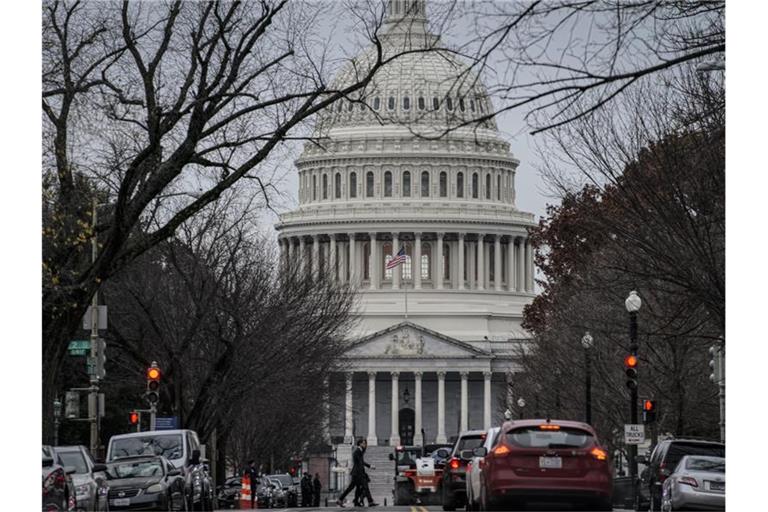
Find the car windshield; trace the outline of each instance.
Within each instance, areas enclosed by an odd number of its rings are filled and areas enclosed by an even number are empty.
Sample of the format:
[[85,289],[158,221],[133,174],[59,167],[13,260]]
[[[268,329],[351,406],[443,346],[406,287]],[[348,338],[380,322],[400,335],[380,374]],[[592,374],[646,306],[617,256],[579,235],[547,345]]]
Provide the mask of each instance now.
[[723,445],[706,443],[695,443],[673,442],[669,448],[665,462],[667,467],[671,469],[676,467],[684,455],[698,455],[718,457],[722,458],[725,457],[725,448]]
[[110,479],[137,478],[158,476],[159,477],[163,476],[163,466],[161,460],[150,460],[115,462],[107,465],[107,474]]
[[116,439],[112,440],[112,447],[110,456],[113,460],[125,457],[152,455],[160,455],[172,460],[179,459],[183,456],[182,436],[177,434],[175,435],[157,435]]
[[411,465],[415,466],[416,462],[416,458],[418,458],[420,454],[419,451],[404,450],[402,451],[397,451],[396,454],[397,461],[397,465]]
[[485,436],[477,435],[475,436],[465,436],[460,439],[459,440],[453,454],[459,455],[463,450],[472,450],[479,447],[483,446],[485,440]]
[[687,457],[685,469],[699,471],[708,471],[712,472],[725,473],[725,459],[719,458],[709,458]]
[[543,430],[538,426],[529,426],[520,428],[507,432],[506,436],[508,441],[514,446],[526,448],[548,448],[552,449],[563,448],[582,448],[587,446],[593,441],[593,437],[589,432],[579,429],[562,427],[556,430]]
[[65,452],[57,452],[64,466],[71,466],[75,468],[75,474],[85,474],[89,473],[87,464],[83,455],[80,451],[69,451]]

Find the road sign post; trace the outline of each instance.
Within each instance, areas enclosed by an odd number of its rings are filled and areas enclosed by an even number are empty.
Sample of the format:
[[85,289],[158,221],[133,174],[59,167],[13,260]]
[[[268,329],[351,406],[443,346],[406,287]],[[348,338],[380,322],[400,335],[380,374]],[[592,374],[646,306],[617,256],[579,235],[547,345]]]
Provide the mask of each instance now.
[[624,438],[625,444],[635,446],[641,444],[645,441],[645,429],[643,424],[624,424]]

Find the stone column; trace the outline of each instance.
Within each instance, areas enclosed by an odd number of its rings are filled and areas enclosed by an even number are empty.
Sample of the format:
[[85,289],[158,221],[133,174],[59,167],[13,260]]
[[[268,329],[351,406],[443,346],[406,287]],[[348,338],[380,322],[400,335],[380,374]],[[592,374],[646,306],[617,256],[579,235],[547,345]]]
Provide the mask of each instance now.
[[491,424],[491,384],[492,372],[488,371],[483,372],[484,381],[483,410],[483,427],[486,431],[490,428]]
[[438,383],[438,430],[435,442],[438,443],[446,443],[445,422],[445,380],[446,372],[442,371],[437,371]]
[[526,247],[527,257],[526,259],[528,272],[527,271],[528,278],[526,283],[527,291],[532,292],[534,291],[534,271],[533,252],[533,248],[529,238],[526,243]]
[[288,259],[289,265],[291,268],[295,264],[294,253],[294,248],[293,239],[289,237],[289,238],[286,239],[288,246]]
[[507,245],[507,289],[510,293],[515,291],[516,281],[515,276],[516,272],[515,259],[515,251],[514,238],[510,236]]
[[468,372],[464,371],[460,372],[461,382],[461,401],[460,424],[460,429],[462,432],[468,430]]
[[505,373],[506,385],[505,395],[506,397],[506,406],[509,411],[513,411],[515,406],[514,404],[513,381],[513,374],[510,370]]
[[525,262],[525,257],[524,240],[521,236],[519,239],[518,237],[519,243],[517,246],[517,259],[518,267],[517,271],[516,290],[520,292],[524,291]]
[[300,235],[299,240],[299,252],[298,257],[300,273],[305,276],[306,272],[306,247],[304,237]]
[[[400,265],[392,270],[392,289],[400,289],[400,278],[402,265]],[[392,234],[392,250],[391,255],[393,259],[396,257],[399,250],[399,234],[394,232]]]
[[422,434],[423,425],[422,414],[422,379],[423,373],[420,371],[414,371],[415,387],[414,399],[415,403],[414,445],[420,446],[424,444],[424,440]]
[[400,444],[399,429],[399,372],[393,371],[391,374],[392,395],[391,402],[391,432],[389,440],[390,446],[397,446]]
[[530,269],[530,261],[531,257],[530,242],[526,238],[524,246],[524,265],[525,271],[524,284],[526,292],[530,292],[530,284],[531,280]]
[[337,264],[338,278],[340,283],[346,283],[348,278],[347,277],[348,249],[346,246],[346,242],[339,240],[337,243],[337,254],[338,266]]
[[472,290],[476,289],[476,278],[475,280],[476,273],[475,269],[476,253],[476,242],[470,241],[468,244],[468,250],[467,279],[468,289]]
[[376,259],[377,261],[376,233],[369,233],[370,243],[369,271],[369,281],[371,289],[378,289],[378,270],[379,270]]
[[312,258],[312,265],[311,270],[313,277],[318,277],[319,273],[319,259],[320,239],[320,235],[315,234],[317,235],[313,235]]
[[502,291],[502,262],[501,239],[501,235],[496,234],[494,237],[494,287],[495,291]]
[[414,289],[421,289],[422,285],[421,274],[421,255],[422,251],[421,246],[421,232],[417,232],[413,234],[415,238],[414,245],[414,249],[413,253],[414,257],[412,261],[412,273],[414,285]]
[[358,278],[359,274],[357,258],[356,251],[356,246],[355,233],[350,233],[349,236],[349,273],[350,283],[354,285],[359,284]]
[[324,416],[323,420],[323,439],[329,444],[331,444],[331,439],[330,426],[331,422],[330,409],[330,379],[327,374],[323,380],[322,402],[323,404],[323,412]]
[[477,287],[478,290],[485,290],[485,267],[484,244],[484,234],[478,234],[477,251],[477,260],[478,264],[477,277],[478,280]]
[[465,264],[464,260],[465,255],[464,244],[464,233],[458,233],[458,278],[457,289],[463,290],[465,286],[465,269],[464,271]]
[[367,441],[369,445],[376,446],[378,441],[376,435],[376,371],[368,371],[369,383],[368,432]]
[[334,281],[338,281],[338,277],[339,273],[338,271],[337,252],[337,247],[336,234],[330,234],[329,263],[329,268],[331,279]]
[[353,372],[347,372],[345,376],[345,425],[344,444],[350,444],[354,443],[353,432]]
[[437,269],[436,275],[437,283],[436,289],[444,289],[444,278],[443,273],[444,269],[443,260],[443,243],[444,233],[440,232],[437,235],[437,249],[436,251]]

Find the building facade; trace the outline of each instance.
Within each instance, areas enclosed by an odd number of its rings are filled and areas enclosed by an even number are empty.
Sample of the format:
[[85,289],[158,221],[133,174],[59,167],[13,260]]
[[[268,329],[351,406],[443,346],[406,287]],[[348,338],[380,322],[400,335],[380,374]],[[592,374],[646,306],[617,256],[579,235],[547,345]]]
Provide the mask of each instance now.
[[[511,154],[492,117],[442,133],[446,129],[493,112],[485,88],[452,53],[418,51],[436,46],[438,38],[427,31],[425,2],[412,0],[391,0],[381,40],[385,56],[414,49],[383,67],[361,95],[337,102],[319,119],[315,133],[321,144],[308,143],[296,164],[299,175],[299,208],[282,215],[277,226],[282,257],[300,264],[304,272],[325,273],[342,282],[351,282],[359,288],[358,322],[351,335],[354,343],[345,357],[345,372],[329,377],[330,440],[346,447],[355,437],[367,437],[370,446],[446,442],[462,430],[488,427],[502,418],[516,349],[529,338],[521,327],[522,308],[534,298],[533,257],[526,230],[534,224],[534,215],[516,209],[515,178],[519,163]],[[369,49],[337,77],[335,86],[347,84],[355,70],[369,62],[374,49]],[[406,262],[389,270],[387,264],[403,248]]]

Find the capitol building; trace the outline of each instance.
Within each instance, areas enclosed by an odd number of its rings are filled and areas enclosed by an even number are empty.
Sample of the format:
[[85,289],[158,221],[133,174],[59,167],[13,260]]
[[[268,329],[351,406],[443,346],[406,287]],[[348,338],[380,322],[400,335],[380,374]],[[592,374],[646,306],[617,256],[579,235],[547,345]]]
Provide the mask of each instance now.
[[[446,442],[463,430],[485,428],[502,420],[507,398],[507,381],[515,370],[515,350],[530,337],[521,327],[523,307],[534,297],[533,260],[527,229],[534,225],[534,216],[516,208],[515,178],[519,165],[492,118],[433,137],[449,127],[494,111],[486,91],[457,56],[444,50],[404,54],[379,70],[361,96],[337,102],[317,120],[316,133],[322,144],[307,143],[296,163],[299,177],[299,208],[281,215],[276,227],[282,256],[287,261],[298,261],[305,272],[324,273],[341,282],[354,284],[360,290],[351,347],[345,356],[344,373],[331,375],[327,395],[332,406],[327,434],[337,450],[364,436],[372,447]],[[381,38],[385,57],[404,51],[436,47],[438,37],[428,32],[425,1],[390,0]],[[367,49],[335,78],[334,89],[355,82],[354,71],[371,60],[375,48]],[[406,252],[405,262],[393,270],[385,267],[402,247]]]

